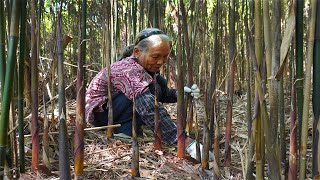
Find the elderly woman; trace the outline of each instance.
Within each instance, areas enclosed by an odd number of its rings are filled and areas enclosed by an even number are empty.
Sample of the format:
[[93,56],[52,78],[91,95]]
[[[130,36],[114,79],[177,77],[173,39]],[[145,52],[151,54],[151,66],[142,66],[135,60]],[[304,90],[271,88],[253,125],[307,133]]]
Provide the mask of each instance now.
[[[155,28],[147,28],[139,33],[135,41],[133,49],[125,51],[124,56],[132,55],[116,62],[111,65],[111,84],[109,84],[107,79],[108,75],[107,68],[104,69],[96,75],[91,82],[86,93],[86,121],[96,126],[104,126],[108,124],[107,120],[108,114],[108,102],[107,91],[109,85],[112,89],[112,103],[114,123],[121,124],[121,127],[114,129],[114,133],[123,133],[130,136],[132,135],[132,122],[133,106],[132,99],[135,98],[136,103],[137,129],[143,124],[154,130],[155,125],[154,116],[154,102],[155,102],[153,77],[156,75],[159,92],[159,102],[177,102],[176,90],[172,89],[168,89],[166,80],[158,74],[162,65],[166,63],[171,50],[170,39],[163,31]],[[161,122],[162,140],[168,144],[175,144],[177,141],[177,129],[175,124],[171,119],[168,113],[164,107],[160,105],[159,109]],[[187,137],[187,147],[190,147],[191,139]]]

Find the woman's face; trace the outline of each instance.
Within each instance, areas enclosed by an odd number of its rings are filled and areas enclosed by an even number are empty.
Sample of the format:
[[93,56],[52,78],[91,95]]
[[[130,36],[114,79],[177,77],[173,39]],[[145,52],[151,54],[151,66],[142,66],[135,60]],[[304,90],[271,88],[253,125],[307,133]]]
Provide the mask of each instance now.
[[152,72],[159,72],[162,65],[166,63],[167,60],[170,53],[170,46],[169,42],[164,41],[160,39],[160,40],[155,43],[150,43],[152,44],[148,49],[148,51],[144,52],[142,52],[137,48],[134,49],[134,54],[138,59],[139,64],[144,67],[147,71]]

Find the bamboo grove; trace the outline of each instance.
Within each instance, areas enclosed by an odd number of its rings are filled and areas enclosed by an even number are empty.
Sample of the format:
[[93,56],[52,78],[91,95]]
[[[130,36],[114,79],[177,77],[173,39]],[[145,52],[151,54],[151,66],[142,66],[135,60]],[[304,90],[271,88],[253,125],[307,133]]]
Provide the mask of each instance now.
[[[101,70],[117,60],[123,48],[132,43],[137,32],[147,27],[156,27],[166,32],[172,39],[172,52],[168,63],[161,69],[161,74],[169,80],[169,86],[178,88],[177,117],[177,157],[185,158],[185,133],[195,138],[198,144],[197,159],[201,164],[202,173],[211,170],[216,178],[230,176],[234,165],[235,143],[233,137],[237,136],[236,116],[234,103],[237,98],[245,102],[245,110],[240,121],[246,124],[246,137],[242,139],[242,146],[241,156],[245,157],[241,175],[243,179],[301,179],[311,178],[320,179],[320,144],[319,140],[320,120],[320,0],[224,0],[120,0],[98,1],[76,0],[65,1],[35,0],[0,0],[0,116],[0,178],[9,177],[18,178],[20,174],[28,171],[37,172],[41,164],[52,169],[50,160],[54,157],[49,150],[50,140],[50,132],[54,126],[59,132],[59,174],[61,179],[81,179],[85,173],[84,161],[85,151],[85,91],[91,79]],[[195,83],[199,85],[202,93],[201,99],[204,103],[204,120],[198,120],[195,99],[185,96],[183,92],[184,85],[190,86]],[[133,126],[131,177],[139,177],[139,145],[135,126]],[[154,148],[158,150],[163,148],[159,123],[158,102],[156,97],[155,108],[156,128],[154,132]],[[31,134],[32,157],[28,163],[25,153],[25,143],[27,134]],[[72,122],[65,103],[70,100],[76,101],[76,117]],[[110,116],[105,136],[112,141],[112,116]],[[209,170],[209,150],[214,154],[214,166]],[[226,97],[226,111],[220,111],[223,93]],[[199,142],[203,144],[201,160]],[[137,123],[134,109],[133,124]]]

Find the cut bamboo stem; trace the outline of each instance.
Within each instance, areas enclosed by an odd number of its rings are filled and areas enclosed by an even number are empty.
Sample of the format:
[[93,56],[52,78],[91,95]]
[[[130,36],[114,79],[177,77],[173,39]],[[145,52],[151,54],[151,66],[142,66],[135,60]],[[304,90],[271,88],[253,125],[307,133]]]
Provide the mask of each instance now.
[[136,121],[136,109],[135,100],[133,97],[133,109],[132,126],[132,148],[133,152],[132,157],[132,164],[131,175],[133,178],[136,177],[140,177],[139,166],[139,146],[137,138]]

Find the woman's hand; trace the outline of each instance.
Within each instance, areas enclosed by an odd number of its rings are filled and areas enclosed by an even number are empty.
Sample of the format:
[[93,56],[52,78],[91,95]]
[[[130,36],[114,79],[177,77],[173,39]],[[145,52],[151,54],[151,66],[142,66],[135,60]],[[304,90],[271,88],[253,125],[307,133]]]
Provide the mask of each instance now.
[[193,84],[190,89],[188,86],[185,86],[184,88],[184,92],[191,95],[193,97],[197,99],[200,97],[200,90],[197,86],[197,84]]

